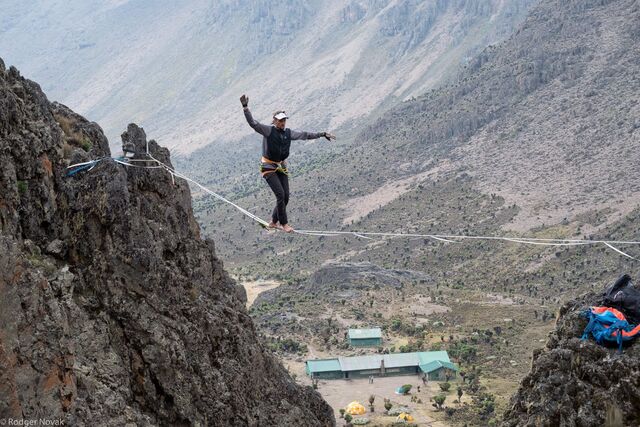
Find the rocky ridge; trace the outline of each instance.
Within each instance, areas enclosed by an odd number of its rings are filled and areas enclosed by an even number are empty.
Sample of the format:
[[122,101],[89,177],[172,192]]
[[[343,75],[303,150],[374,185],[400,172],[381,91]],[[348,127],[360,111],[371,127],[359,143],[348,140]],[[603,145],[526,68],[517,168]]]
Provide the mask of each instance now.
[[[0,299],[0,419],[47,419],[64,421],[66,425],[243,425],[260,426],[297,424],[323,426],[335,424],[331,409],[313,389],[297,386],[278,361],[259,345],[254,327],[244,307],[247,295],[227,275],[211,240],[202,239],[192,212],[189,186],[160,169],[128,168],[111,161],[107,141],[98,125],[89,122],[62,105],[49,102],[36,83],[23,78],[15,68],[7,69],[0,59]],[[66,176],[67,164],[101,158],[92,171]],[[130,125],[125,138],[141,148],[147,144],[143,129]],[[170,165],[169,151],[150,140],[148,147],[154,157]]]
[[604,305],[600,294],[589,293],[567,303],[561,308],[555,331],[551,333],[545,348],[535,352],[531,372],[523,379],[517,392],[512,398],[510,408],[505,412],[503,426],[593,426],[597,425],[616,426],[640,425],[639,409],[640,405],[640,346],[635,342],[619,353],[616,348],[606,348],[595,343],[592,338],[584,341],[580,339],[588,320],[581,314],[590,307]]

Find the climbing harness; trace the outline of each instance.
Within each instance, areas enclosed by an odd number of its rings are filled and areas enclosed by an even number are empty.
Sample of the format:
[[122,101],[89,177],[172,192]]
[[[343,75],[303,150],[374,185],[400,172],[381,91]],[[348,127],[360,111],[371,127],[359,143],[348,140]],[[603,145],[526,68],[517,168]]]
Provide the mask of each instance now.
[[284,174],[289,175],[286,161],[277,162],[269,160],[265,157],[262,157],[260,165],[260,171],[263,177],[264,176],[270,173],[279,172]]
[[[369,240],[377,238],[423,238],[446,243],[459,243],[466,240],[502,241],[528,245],[551,246],[570,246],[603,245],[628,258],[639,261],[615,246],[622,245],[640,245],[640,241],[591,240],[581,239],[560,239],[521,237],[495,236],[466,235],[430,234],[355,231],[321,230],[303,230],[294,230],[295,234],[322,237],[328,237],[349,236]],[[176,177],[191,183],[217,199],[232,206],[246,216],[255,221],[263,228],[269,229],[269,223],[256,215],[202,185],[194,180],[170,167],[152,156],[147,149],[147,155],[150,159],[132,159],[123,157],[117,158],[105,157],[88,162],[80,163],[68,166],[69,171],[66,176],[71,176],[83,170],[91,171],[100,161],[111,160],[128,167],[154,169],[163,168],[171,175],[174,182]],[[135,162],[154,162],[154,166],[142,165],[136,165]],[[286,163],[283,168],[286,174]]]

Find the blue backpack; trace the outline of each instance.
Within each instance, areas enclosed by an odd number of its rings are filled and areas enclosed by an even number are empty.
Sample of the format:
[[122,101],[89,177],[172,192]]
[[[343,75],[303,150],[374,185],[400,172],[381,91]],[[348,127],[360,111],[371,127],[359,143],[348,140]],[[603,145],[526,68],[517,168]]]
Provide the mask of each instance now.
[[581,338],[585,341],[591,333],[598,344],[617,343],[619,349],[621,352],[623,342],[633,340],[640,332],[640,325],[634,326],[630,325],[623,314],[614,308],[608,307],[592,307],[582,314],[590,320]]

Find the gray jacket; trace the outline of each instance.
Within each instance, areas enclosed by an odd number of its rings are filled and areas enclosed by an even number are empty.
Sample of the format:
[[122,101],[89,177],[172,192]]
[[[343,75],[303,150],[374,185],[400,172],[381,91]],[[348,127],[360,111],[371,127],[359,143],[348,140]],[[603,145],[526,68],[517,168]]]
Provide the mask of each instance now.
[[243,111],[248,123],[255,131],[263,136],[263,157],[273,161],[279,162],[285,160],[289,154],[290,142],[293,140],[303,140],[316,139],[324,136],[326,132],[312,132],[292,130],[288,128],[281,130],[272,125],[267,125],[256,122],[248,108]]

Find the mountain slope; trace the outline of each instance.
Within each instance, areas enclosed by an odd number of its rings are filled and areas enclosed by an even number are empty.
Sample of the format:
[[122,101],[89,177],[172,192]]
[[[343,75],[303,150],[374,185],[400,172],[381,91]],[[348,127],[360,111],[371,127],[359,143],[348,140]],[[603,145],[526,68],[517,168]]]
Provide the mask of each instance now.
[[[307,229],[348,229],[417,230],[445,233],[461,231],[473,234],[500,231],[475,229],[473,225],[491,220],[472,206],[463,207],[469,211],[454,223],[429,217],[449,204],[451,197],[466,197],[450,191],[442,192],[458,178],[468,184],[469,197],[498,197],[518,212],[507,221],[492,226],[520,231],[575,223],[583,235],[589,235],[621,219],[637,206],[640,199],[637,144],[640,138],[639,105],[635,95],[640,92],[640,56],[637,49],[640,6],[633,0],[606,1],[545,1],[536,6],[519,31],[499,47],[490,48],[474,59],[452,84],[400,105],[358,136],[359,144],[318,168],[292,177],[293,194],[290,211],[293,225]],[[258,191],[240,202],[264,216],[272,203],[269,191]],[[212,231],[224,234],[233,246],[220,248],[224,251],[245,246],[255,234],[241,235],[231,228],[223,227]],[[227,214],[225,207],[199,200],[197,210],[204,221]],[[276,254],[298,242],[273,242]],[[370,220],[373,216],[382,219],[374,225]],[[585,220],[596,215],[597,221]]]
[[[187,153],[215,141],[227,143],[249,133],[238,111],[238,96],[246,91],[254,101],[256,117],[264,120],[274,109],[285,108],[295,119],[295,126],[336,128],[362,118],[386,103],[421,94],[445,78],[476,51],[507,36],[535,0],[450,0],[406,2],[373,0],[323,1],[294,0],[283,5],[257,0],[215,2],[97,1],[52,2],[40,0],[28,6],[5,0],[0,5],[5,10],[0,27],[0,49],[5,57],[38,79],[52,96],[102,124],[113,141],[124,124],[133,119],[142,124],[171,148]],[[34,25],[39,29],[39,38],[30,36]]]
[[[189,187],[160,170],[125,167],[111,160],[107,141],[100,128],[62,105],[49,103],[37,84],[21,77],[15,67],[7,70],[0,59],[0,278],[0,419],[27,420],[43,419],[68,425],[218,425],[219,420],[233,420],[233,425],[335,425],[331,408],[310,388],[298,387],[279,362],[260,345],[252,322],[245,309],[246,293],[229,278],[215,252],[213,241],[202,239],[192,212]],[[91,159],[103,159],[91,170],[68,176],[66,166]],[[147,145],[144,131],[131,123],[126,132],[140,149]],[[149,151],[162,162],[170,164],[169,151],[150,140]]]
[[[638,174],[633,166],[638,160],[637,150],[632,149],[640,139],[639,105],[635,95],[640,92],[638,33],[639,5],[637,1],[591,2],[544,2],[536,8],[518,32],[500,49],[489,49],[470,65],[470,72],[462,75],[456,86],[399,111],[380,134],[379,140],[389,140],[397,128],[418,130],[417,139],[409,142],[418,149],[429,145],[457,147],[446,156],[451,160],[449,170],[463,170],[475,178],[481,191],[498,194],[523,209],[511,227],[522,231],[543,224],[555,223],[589,210],[612,209],[612,218],[618,218],[632,209],[639,199]],[[450,112],[434,109],[435,105],[451,106]]]

